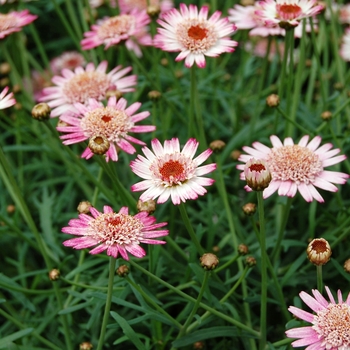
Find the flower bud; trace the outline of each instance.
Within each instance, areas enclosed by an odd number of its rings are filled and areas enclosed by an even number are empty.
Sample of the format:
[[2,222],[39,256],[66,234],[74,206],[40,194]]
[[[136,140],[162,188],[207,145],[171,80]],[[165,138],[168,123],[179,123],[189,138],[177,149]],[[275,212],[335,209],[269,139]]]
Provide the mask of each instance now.
[[249,203],[245,204],[242,208],[242,209],[245,215],[250,216],[252,216],[256,211],[256,204],[254,203]]
[[307,252],[307,256],[311,263],[318,266],[326,264],[330,259],[332,253],[331,248],[328,242],[328,241],[323,238],[316,238],[318,239],[313,239],[309,244],[306,251]]
[[344,270],[348,273],[350,273],[350,259],[347,259],[344,263],[343,268],[344,266]]
[[202,341],[198,341],[193,344],[193,349],[196,350],[200,350],[205,349],[205,343]]
[[99,155],[105,154],[109,149],[110,145],[109,141],[105,138],[105,137],[97,135],[99,136],[94,136],[90,138],[88,146],[93,153]]
[[279,96],[275,94],[272,94],[268,96],[266,100],[266,104],[270,107],[275,107],[279,106],[280,101]]
[[256,264],[256,259],[252,256],[247,256],[245,260],[245,262],[246,266],[250,267],[254,267]]
[[257,191],[262,191],[269,186],[272,179],[269,169],[265,160],[256,160],[252,158],[246,164],[244,170],[245,177],[248,185],[252,190]]
[[226,143],[224,141],[220,140],[215,140],[210,143],[209,148],[215,152],[218,153],[223,150],[226,145]]
[[36,105],[35,105],[32,110],[31,113],[33,118],[40,121],[48,120],[50,117],[51,110],[50,106],[46,103],[40,103]]
[[118,276],[122,277],[126,277],[129,273],[130,270],[128,266],[126,265],[122,265],[117,268],[116,272],[118,275]]
[[161,10],[159,5],[149,5],[147,8],[147,13],[150,17],[154,17],[158,16]]
[[122,96],[123,98],[123,93],[120,91],[116,89],[112,89],[112,88],[106,91],[106,98],[109,99],[111,97],[115,96],[117,100],[121,98]]
[[231,158],[236,161],[238,160],[242,153],[240,150],[233,150],[230,155]]
[[90,209],[92,206],[92,204],[88,201],[81,201],[78,205],[77,210],[79,213],[80,214],[88,214],[90,213]]
[[51,281],[55,281],[59,279],[60,275],[60,271],[57,269],[52,269],[49,273],[49,278]]
[[154,213],[156,209],[156,201],[154,200],[150,200],[144,201],[138,200],[137,204],[137,208],[139,212],[144,211],[148,212],[150,214]]
[[321,118],[325,121],[330,121],[328,120],[332,119],[332,113],[329,111],[324,111],[323,113],[322,111]]
[[209,253],[204,253],[200,258],[200,262],[202,267],[206,270],[212,270],[216,268],[219,263],[219,260],[215,254]]
[[89,342],[84,342],[79,345],[79,350],[91,350],[93,349],[93,345]]
[[5,75],[9,74],[9,73],[11,70],[11,66],[8,62],[4,62],[0,64],[0,74]]
[[153,101],[158,101],[162,96],[161,92],[154,90],[153,90],[148,93],[148,98]]
[[11,204],[9,204],[6,209],[6,210],[8,214],[12,214],[14,213],[16,209],[15,205]]
[[240,244],[238,247],[238,253],[243,256],[243,255],[247,255],[249,253],[249,249],[247,245],[243,244]]

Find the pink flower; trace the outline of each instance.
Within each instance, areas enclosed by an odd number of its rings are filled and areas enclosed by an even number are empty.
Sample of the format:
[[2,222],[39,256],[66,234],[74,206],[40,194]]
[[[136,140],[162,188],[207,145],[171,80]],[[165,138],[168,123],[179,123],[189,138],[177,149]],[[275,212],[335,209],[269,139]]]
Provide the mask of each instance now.
[[[290,137],[285,139],[283,144],[276,135],[269,137],[274,148],[270,148],[258,142],[253,143],[253,148],[245,146],[243,149],[247,154],[243,154],[239,157],[239,161],[246,163],[253,157],[257,159],[263,159],[266,161],[272,176],[272,180],[268,188],[263,191],[263,197],[267,198],[277,191],[280,196],[294,197],[298,190],[306,201],[311,202],[314,198],[319,202],[324,202],[322,197],[315,187],[334,192],[338,190],[334,184],[345,184],[350,175],[344,173],[324,170],[324,168],[338,163],[346,159],[345,155],[333,157],[341,151],[337,149],[330,150],[334,146],[328,143],[320,147],[321,137],[317,136],[310,141],[308,135],[303,136],[296,146]],[[245,164],[239,164],[236,169],[242,170],[241,179],[245,179],[244,172]],[[249,186],[244,187],[249,191]]]
[[[132,146],[130,142],[142,145],[145,145],[145,143],[127,134],[130,132],[138,133],[154,131],[156,126],[146,125],[137,126],[134,124],[148,117],[151,114],[147,111],[134,114],[140,107],[141,103],[137,102],[126,108],[127,102],[123,97],[117,101],[115,96],[109,98],[106,108],[102,103],[91,98],[86,106],[79,103],[73,104],[77,112],[68,111],[60,116],[60,120],[68,124],[68,126],[58,126],[57,130],[66,134],[60,137],[64,140],[63,144],[67,145],[82,142],[94,136],[101,136],[109,141],[110,146],[106,154],[106,161],[112,160],[117,162],[118,158],[116,147],[117,146],[127,153],[132,154],[137,150]],[[92,157],[94,153],[87,147],[81,157],[88,159]]]
[[6,97],[7,91],[8,93],[9,88],[7,85],[2,91],[0,94],[0,110],[3,109],[10,107],[16,104],[16,101],[14,97],[13,99],[13,92],[9,93]]
[[85,39],[81,40],[82,49],[87,50],[104,44],[106,49],[113,45],[116,45],[124,41],[127,48],[134,51],[136,55],[140,57],[142,54],[139,45],[152,45],[152,39],[149,33],[148,33],[146,25],[151,21],[145,10],[141,11],[135,8],[129,14],[122,14],[112,17],[106,17],[95,24],[91,26],[92,31],[84,33]]
[[53,73],[54,74],[60,74],[63,69],[67,69],[72,70],[80,66],[85,66],[86,63],[84,58],[79,52],[75,51],[67,51],[56,57],[50,61],[50,66]]
[[124,77],[127,73],[131,71],[132,67],[123,68],[119,65],[106,75],[107,61],[103,61],[95,68],[93,63],[88,63],[85,70],[83,67],[78,67],[73,71],[66,69],[62,69],[62,76],[53,76],[52,81],[56,86],[44,88],[43,91],[44,95],[40,101],[47,101],[48,105],[52,108],[51,117],[55,117],[60,115],[72,108],[75,103],[87,104],[90,99],[102,100],[106,98],[106,91],[118,89],[121,92],[135,91],[132,86],[136,85],[136,75]]
[[161,13],[163,13],[173,8],[173,1],[171,0],[120,0],[118,1],[121,12],[124,13],[129,12],[136,8],[136,9],[141,10],[147,10],[148,6],[148,2],[150,7],[156,8],[158,7]]
[[156,21],[164,28],[158,28],[158,33],[155,37],[155,46],[160,48],[165,51],[181,52],[176,58],[176,62],[185,59],[185,67],[191,67],[195,61],[199,68],[204,68],[206,64],[205,56],[216,57],[225,52],[233,52],[238,43],[227,37],[236,31],[235,25],[229,23],[227,18],[220,19],[221,11],[216,11],[208,20],[208,6],[203,6],[198,13],[198,7],[190,4],[188,8],[185,4],[180,4],[180,12],[176,9],[172,9],[165,13],[162,18]]
[[260,17],[260,20],[264,22],[266,26],[271,27],[281,26],[283,28],[295,27],[299,25],[300,21],[304,18],[312,17],[316,15],[322,11],[324,7],[321,5],[317,5],[317,0],[264,0],[259,2],[259,6],[262,8],[255,11],[255,14]]
[[30,14],[28,10],[24,10],[19,12],[15,11],[11,12],[7,14],[0,14],[0,39],[2,39],[8,35],[15,32],[19,32],[23,26],[25,26],[29,24],[34,21],[37,17],[38,16]]
[[340,50],[340,56],[346,61],[350,61],[350,28],[347,28],[345,34],[343,35],[342,42]]
[[292,314],[301,319],[312,324],[312,326],[302,327],[290,329],[286,331],[287,337],[299,339],[292,343],[292,347],[302,347],[307,346],[304,350],[346,350],[350,348],[349,322],[350,316],[350,292],[345,302],[343,300],[342,295],[340,290],[338,290],[338,303],[336,303],[328,287],[325,286],[330,302],[325,299],[318,290],[312,290],[313,297],[305,292],[299,293],[300,297],[316,314],[310,313],[290,305],[289,310]]
[[62,227],[62,232],[78,236],[78,237],[64,241],[63,245],[77,249],[82,249],[97,246],[90,251],[90,254],[97,254],[106,250],[108,256],[112,256],[116,259],[119,253],[123,259],[129,260],[128,253],[140,258],[144,257],[146,254],[145,250],[140,246],[140,243],[153,244],[165,244],[166,242],[152,239],[168,235],[168,230],[156,230],[159,228],[166,226],[166,222],[155,224],[156,219],[145,211],[140,212],[133,216],[128,214],[128,207],[122,207],[118,213],[115,213],[112,208],[108,206],[104,206],[104,212],[100,213],[97,209],[91,207],[90,212],[92,216],[85,214],[79,214],[79,219],[71,219],[66,227]]
[[215,163],[199,167],[211,154],[212,150],[208,149],[193,159],[199,144],[195,139],[189,139],[181,151],[178,137],[164,142],[164,148],[158,139],[152,140],[152,146],[153,152],[145,146],[142,150],[146,158],[139,154],[135,160],[130,163],[133,172],[145,180],[136,184],[131,187],[132,191],[141,191],[146,190],[140,197],[140,201],[145,201],[159,197],[157,203],[165,203],[171,196],[172,203],[176,205],[189,199],[197,199],[199,195],[203,195],[208,191],[202,186],[209,186],[213,184],[213,179],[201,177],[201,175],[208,174],[216,169]]

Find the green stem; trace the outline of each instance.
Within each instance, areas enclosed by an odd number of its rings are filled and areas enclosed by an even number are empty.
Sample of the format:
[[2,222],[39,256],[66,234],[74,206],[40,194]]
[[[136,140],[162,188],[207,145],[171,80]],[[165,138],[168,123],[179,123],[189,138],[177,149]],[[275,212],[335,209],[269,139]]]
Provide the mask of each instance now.
[[320,293],[322,293],[323,289],[323,285],[322,270],[322,265],[318,265],[317,267],[316,265],[317,275],[317,288]]
[[264,350],[266,345],[266,335],[267,337],[266,328],[266,323],[267,301],[267,263],[266,242],[265,223],[264,208],[262,191],[257,191],[258,206],[259,216],[260,232],[260,236],[261,260],[261,296],[260,319],[260,330],[261,334],[259,346],[259,350]]
[[201,255],[205,254],[204,253],[204,250],[200,244],[194,231],[187,214],[186,208],[184,203],[180,203],[179,208],[182,219],[184,223],[189,234],[193,244],[196,246],[197,252]]
[[[259,337],[260,333],[256,331],[242,323],[218,311],[214,308],[210,307],[205,304],[201,302],[199,305],[202,308],[210,312],[214,315],[230,323],[254,336]],[[167,288],[173,291],[177,294],[184,298],[186,300],[195,303],[196,299],[184,293],[158,277],[154,275],[131,260],[128,262],[135,268],[140,271],[144,274],[153,278],[153,279]]]
[[226,268],[236,261],[240,256],[238,253],[237,255],[236,255],[224,264],[217,268],[212,272],[217,273]]
[[103,348],[107,326],[108,321],[109,317],[111,304],[112,300],[113,290],[113,284],[115,273],[115,266],[116,260],[115,258],[111,256],[110,258],[109,273],[108,286],[107,295],[104,313],[101,329],[100,336],[97,348],[97,350],[102,350]]

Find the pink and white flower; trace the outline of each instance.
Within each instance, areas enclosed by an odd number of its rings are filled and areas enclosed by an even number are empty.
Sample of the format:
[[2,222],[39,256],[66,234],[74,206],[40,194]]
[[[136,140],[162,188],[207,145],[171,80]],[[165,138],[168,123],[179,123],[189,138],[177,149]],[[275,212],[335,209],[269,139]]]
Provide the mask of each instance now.
[[139,45],[152,45],[152,39],[146,26],[150,23],[150,19],[145,10],[140,11],[135,8],[129,13],[111,17],[106,17],[91,26],[91,31],[84,33],[85,39],[81,40],[82,49],[87,50],[104,44],[106,49],[113,45],[116,45],[124,41],[126,46],[129,50],[133,50],[139,58],[142,54]]
[[152,151],[145,146],[142,150],[145,156],[139,155],[130,165],[133,172],[145,180],[135,184],[131,187],[132,191],[141,191],[146,190],[140,197],[140,201],[145,201],[159,197],[157,203],[164,203],[171,197],[172,202],[176,205],[189,199],[197,199],[199,195],[203,195],[208,191],[202,186],[209,186],[213,184],[214,180],[209,178],[205,178],[200,175],[208,174],[216,169],[216,164],[214,163],[203,166],[199,166],[212,154],[212,150],[208,149],[193,159],[199,144],[195,139],[189,139],[181,151],[178,137],[170,140],[166,140],[163,147],[158,139],[152,140]]
[[108,73],[106,73],[107,65],[107,61],[103,61],[95,68],[94,63],[88,63],[85,69],[82,67],[78,67],[73,71],[66,69],[62,69],[62,76],[54,76],[51,81],[57,86],[48,87],[43,89],[44,96],[40,100],[46,102],[52,108],[51,117],[56,117],[73,108],[75,103],[87,104],[90,99],[102,100],[106,98],[106,92],[109,90],[117,90],[121,92],[126,92],[135,91],[132,87],[136,85],[137,75],[124,76],[132,70],[132,66],[122,69],[122,66],[118,66]]
[[9,93],[6,97],[7,91],[8,93],[9,88],[7,85],[2,91],[0,94],[0,109],[3,109],[8,108],[16,104],[16,101],[14,97],[13,92]]
[[345,34],[343,35],[342,42],[340,50],[340,56],[346,61],[350,61],[350,28],[347,28]]
[[16,12],[18,11],[13,11],[7,14],[0,13],[0,39],[2,39],[8,35],[17,32],[21,31],[22,27],[27,25],[33,22],[37,17],[38,16],[30,14],[28,10],[22,10],[24,11]]
[[[321,203],[325,201],[315,187],[334,192],[339,189],[333,184],[345,184],[350,175],[344,173],[324,170],[324,168],[341,162],[346,159],[345,155],[334,156],[341,151],[338,149],[331,150],[333,146],[330,142],[320,147],[321,137],[316,135],[309,143],[309,135],[303,136],[298,144],[294,144],[293,140],[289,137],[285,139],[283,144],[276,135],[269,137],[274,148],[270,148],[258,142],[254,142],[252,147],[243,146],[243,150],[248,154],[242,154],[238,160],[247,163],[251,158],[262,159],[266,161],[272,176],[272,180],[268,188],[263,191],[263,197],[267,198],[277,191],[280,196],[294,197],[298,191],[308,203],[314,199]],[[242,170],[241,179],[245,181],[244,169],[246,164],[239,164],[236,169]],[[246,190],[250,190],[249,186],[245,186]]]
[[199,68],[204,68],[206,64],[205,56],[212,57],[216,57],[225,52],[233,52],[238,44],[236,41],[230,40],[228,36],[235,32],[236,28],[234,24],[229,23],[228,18],[224,18],[220,19],[221,11],[215,11],[213,15],[208,19],[208,6],[203,6],[198,13],[198,7],[190,4],[188,8],[185,4],[180,4],[180,12],[176,9],[172,9],[165,13],[162,18],[156,21],[164,28],[158,28],[158,33],[154,38],[155,46],[165,51],[176,52],[181,52],[174,60],[179,61],[185,59],[185,67],[191,67],[195,61]]
[[[148,117],[150,113],[146,111],[134,114],[141,106],[141,103],[137,102],[127,107],[127,102],[123,97],[116,102],[115,96],[109,98],[107,106],[91,98],[86,106],[79,103],[73,105],[77,112],[67,111],[59,119],[69,125],[65,126],[58,126],[57,130],[66,134],[59,137],[64,140],[63,144],[68,145],[82,142],[89,139],[94,136],[101,136],[109,141],[110,146],[106,154],[106,161],[118,161],[117,146],[127,153],[132,154],[137,151],[130,142],[145,146],[145,143],[129,135],[129,132],[137,133],[150,132],[155,130],[156,126],[146,125],[134,125],[138,122]],[[82,158],[90,159],[94,154],[88,146],[83,153]]]
[[141,10],[147,10],[149,3],[149,6],[155,8],[159,8],[161,14],[173,8],[173,1],[171,0],[118,0],[119,5],[121,12],[122,13],[126,13],[131,11],[136,8],[136,9]]
[[60,55],[54,58],[50,61],[50,66],[53,73],[54,74],[60,74],[63,69],[67,69],[72,70],[80,66],[85,66],[86,63],[84,58],[83,55],[76,51],[66,51],[68,52],[64,52]]
[[135,215],[129,215],[127,207],[122,207],[118,213],[114,212],[110,206],[104,206],[103,214],[93,207],[90,208],[91,216],[86,214],[79,214],[79,219],[71,219],[66,227],[62,227],[62,232],[69,234],[78,236],[78,237],[64,241],[63,245],[77,249],[83,249],[97,246],[90,251],[90,254],[97,254],[106,251],[108,256],[112,256],[117,259],[119,253],[123,259],[129,260],[128,252],[138,258],[143,258],[146,254],[145,250],[140,245],[140,243],[153,244],[165,244],[166,242],[152,239],[168,235],[168,230],[157,230],[167,225],[166,222],[156,224],[156,219],[145,211],[140,212]]
[[318,290],[312,290],[313,296],[310,295],[303,291],[299,294],[301,298],[305,303],[315,314],[310,313],[293,306],[289,306],[289,311],[298,318],[312,324],[312,326],[302,327],[290,329],[286,331],[287,337],[299,339],[291,343],[293,347],[302,347],[307,346],[304,350],[345,350],[350,349],[349,320],[350,318],[350,293],[345,301],[343,301],[341,290],[338,290],[338,304],[335,300],[328,287],[325,286],[330,302],[325,299]]
[[312,17],[316,15],[321,12],[325,8],[321,5],[317,5],[317,0],[264,0],[259,2],[260,9],[259,9],[254,13],[261,18],[259,19],[264,22],[266,26],[270,27],[274,27],[279,26],[287,29],[291,27],[295,27],[299,25],[300,21],[305,18]]

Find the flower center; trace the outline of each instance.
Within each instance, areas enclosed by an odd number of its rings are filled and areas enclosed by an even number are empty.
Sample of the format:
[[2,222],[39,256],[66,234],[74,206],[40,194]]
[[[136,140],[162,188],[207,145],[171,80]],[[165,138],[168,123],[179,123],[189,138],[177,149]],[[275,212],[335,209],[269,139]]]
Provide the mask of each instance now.
[[174,154],[165,154],[163,159],[157,159],[151,164],[150,169],[153,173],[155,178],[158,179],[159,185],[167,187],[181,185],[188,180],[195,176],[195,171],[196,167],[191,159],[187,158],[185,155],[178,153]]
[[350,306],[344,303],[340,304],[329,304],[326,309],[319,311],[314,317],[313,324],[312,328],[318,333],[323,341],[321,345],[322,348],[333,349],[348,349],[350,346],[350,330],[349,326],[350,322]]
[[105,138],[110,142],[118,143],[122,137],[126,137],[128,132],[134,125],[129,116],[125,112],[124,110],[118,110],[112,107],[106,106],[108,107],[103,107],[97,108],[85,114],[81,121],[80,125],[83,131],[85,136],[89,138],[95,135],[103,136]]
[[111,84],[110,78],[105,74],[101,72],[95,71],[85,72],[76,75],[67,82],[65,84],[62,89],[66,99],[68,103],[72,103],[71,104],[79,102],[83,104],[87,102],[89,98],[93,98],[97,100],[100,100],[104,98],[107,91]]
[[89,228],[87,234],[91,236],[100,242],[108,245],[119,244],[119,245],[138,244],[143,235],[142,230],[144,228],[144,224],[138,219],[130,215],[121,214],[117,213],[104,213],[99,216],[94,220],[90,221]]
[[122,15],[113,17],[108,19],[99,27],[98,31],[98,35],[101,40],[118,37],[118,36],[122,37],[119,39],[124,40],[129,37],[128,33],[134,28],[135,24],[135,18],[136,17],[124,14]]
[[249,167],[250,171],[252,171],[261,172],[266,170],[265,166],[262,164],[253,164]]
[[15,17],[13,15],[9,14],[0,14],[0,32],[7,30],[10,28],[12,28],[16,27],[17,21]]
[[215,30],[213,26],[206,22],[200,21],[196,19],[191,19],[179,24],[176,30],[176,35],[178,40],[186,50],[189,50],[196,54],[205,52],[215,45],[217,41],[217,35]]
[[283,146],[279,148],[273,148],[269,154],[266,160],[273,178],[274,180],[291,181],[295,182],[298,186],[302,182],[306,184],[312,183],[322,170],[323,170],[322,163],[317,154],[316,154],[307,148],[296,145],[291,145],[289,146]]
[[302,11],[300,7],[298,5],[294,4],[277,4],[276,7],[277,13],[277,17],[283,20],[292,20],[296,19],[301,15]]

